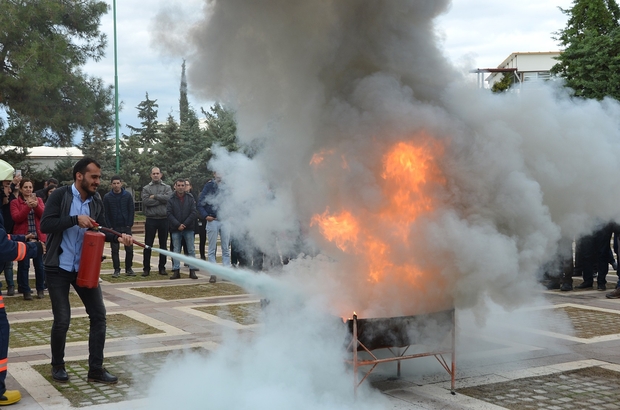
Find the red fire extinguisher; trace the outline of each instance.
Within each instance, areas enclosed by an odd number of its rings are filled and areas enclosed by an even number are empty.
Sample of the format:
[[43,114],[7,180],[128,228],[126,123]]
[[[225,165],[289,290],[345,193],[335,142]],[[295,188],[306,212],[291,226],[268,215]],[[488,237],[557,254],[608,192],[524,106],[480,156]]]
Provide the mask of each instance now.
[[76,282],[78,286],[88,288],[97,288],[99,283],[99,278],[105,241],[105,234],[91,230],[85,232],[84,236],[79,269]]

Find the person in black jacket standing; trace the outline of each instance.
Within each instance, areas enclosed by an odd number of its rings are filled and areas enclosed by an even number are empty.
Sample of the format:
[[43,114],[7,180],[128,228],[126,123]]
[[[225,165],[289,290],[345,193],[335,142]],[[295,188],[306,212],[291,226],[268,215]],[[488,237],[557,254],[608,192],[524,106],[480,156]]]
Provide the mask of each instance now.
[[[174,252],[180,253],[181,249],[182,238],[184,238],[186,243],[189,256],[195,257],[194,233],[197,217],[196,203],[192,195],[186,193],[185,186],[185,179],[179,178],[175,181],[174,188],[175,193],[168,199],[167,208],[167,212],[169,227],[172,237]],[[173,274],[169,279],[180,279],[180,260],[173,258]],[[196,268],[190,266],[190,278],[194,279],[198,279],[196,275]]]
[[[53,321],[50,340],[52,360],[52,379],[58,382],[66,382],[70,379],[65,368],[64,358],[67,332],[69,328],[71,316],[71,308],[69,300],[69,288],[73,287],[84,305],[90,321],[88,370],[87,381],[111,384],[117,383],[118,378],[107,371],[103,366],[106,331],[106,312],[101,287],[91,288],[82,287],[77,284],[77,275],[80,264],[85,231],[98,225],[106,226],[103,202],[97,191],[101,177],[101,167],[94,159],[86,157],[77,162],[73,169],[74,184],[56,189],[47,201],[41,222],[41,230],[48,235],[44,263],[49,295],[52,307]],[[119,237],[106,232],[106,242],[118,241],[129,247],[133,243],[131,235],[123,234]]]
[[[105,195],[103,199],[107,224],[116,231],[121,233],[132,234],[131,228],[134,222],[135,207],[132,195],[123,188],[121,177],[116,175],[111,178],[111,184],[112,190]],[[119,277],[121,271],[119,253],[120,245],[116,242],[111,242],[110,246],[114,270],[113,277]],[[128,276],[135,276],[132,266],[133,258],[133,246],[125,246],[125,274]]]

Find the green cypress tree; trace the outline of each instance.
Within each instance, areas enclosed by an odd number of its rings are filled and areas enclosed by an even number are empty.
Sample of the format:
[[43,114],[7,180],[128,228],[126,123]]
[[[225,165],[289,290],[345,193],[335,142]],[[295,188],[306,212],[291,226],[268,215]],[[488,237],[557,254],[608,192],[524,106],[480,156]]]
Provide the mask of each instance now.
[[562,30],[558,31],[556,39],[565,49],[557,59],[558,63],[551,69],[552,73],[559,75],[566,80],[566,85],[575,91],[575,95],[588,98],[603,99],[606,95],[620,100],[620,8],[615,0],[574,0],[572,8],[560,10],[569,17],[566,27]]

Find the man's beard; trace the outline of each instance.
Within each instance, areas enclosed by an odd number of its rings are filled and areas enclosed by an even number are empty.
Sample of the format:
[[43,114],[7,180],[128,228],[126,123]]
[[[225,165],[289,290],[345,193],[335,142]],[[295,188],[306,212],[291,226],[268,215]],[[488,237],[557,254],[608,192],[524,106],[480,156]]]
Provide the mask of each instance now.
[[81,184],[81,188],[86,192],[87,192],[88,196],[93,196],[96,192],[96,188],[94,192],[91,192],[91,187],[89,183],[85,180],[82,180]]

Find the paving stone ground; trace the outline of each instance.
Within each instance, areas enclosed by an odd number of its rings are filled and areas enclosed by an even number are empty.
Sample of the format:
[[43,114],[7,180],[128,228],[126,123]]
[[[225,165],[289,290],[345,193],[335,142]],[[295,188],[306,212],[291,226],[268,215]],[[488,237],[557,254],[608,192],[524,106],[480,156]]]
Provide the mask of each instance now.
[[497,405],[513,410],[545,409],[566,410],[595,408],[606,409],[620,409],[620,378],[618,372],[596,366],[543,376],[524,378],[502,383],[494,383],[457,390],[458,393],[473,397]]
[[[379,365],[364,383],[381,392],[389,402],[388,409],[539,409],[558,410],[581,409],[620,409],[620,300],[605,299],[604,292],[589,290],[575,292],[541,291],[547,304],[522,313],[519,321],[510,316],[489,327],[487,332],[476,330],[464,313],[457,312],[457,352],[456,395],[450,394],[450,377],[433,357],[403,361],[399,378],[394,362]],[[122,402],[128,408],[142,408],[140,400],[147,393],[149,382],[171,356],[189,348],[207,354],[218,347],[224,333],[232,330],[253,333],[260,322],[259,296],[243,294],[175,299],[168,300],[136,289],[141,288],[192,285],[208,286],[209,274],[198,271],[199,280],[187,279],[188,268],[183,267],[184,278],[173,282],[152,274],[153,280],[124,278],[117,281],[111,279],[111,269],[104,270],[102,288],[109,318],[124,316],[133,325],[116,327],[111,319],[107,337],[105,366],[120,377],[119,384],[112,386],[92,384],[86,381],[88,351],[85,312],[78,302],[72,312],[73,318],[70,343],[66,347],[67,369],[71,376],[71,383],[59,384],[50,381],[49,325],[52,318],[50,309],[8,311],[13,334],[21,343],[14,342],[9,351],[8,389],[20,389],[24,398],[13,409],[54,409],[79,408],[114,409]],[[240,305],[234,308],[213,308],[223,304]],[[136,248],[135,260],[142,261],[141,250]],[[614,282],[615,276],[610,271],[609,280]]]

